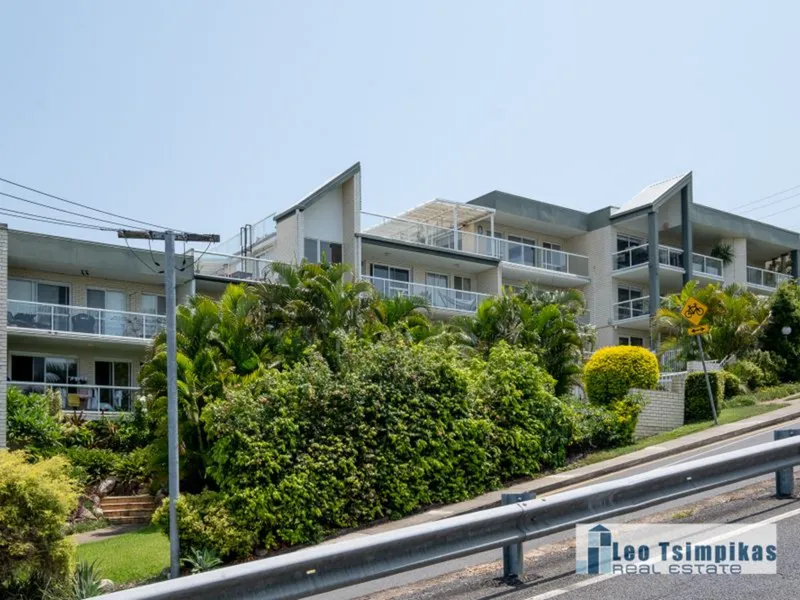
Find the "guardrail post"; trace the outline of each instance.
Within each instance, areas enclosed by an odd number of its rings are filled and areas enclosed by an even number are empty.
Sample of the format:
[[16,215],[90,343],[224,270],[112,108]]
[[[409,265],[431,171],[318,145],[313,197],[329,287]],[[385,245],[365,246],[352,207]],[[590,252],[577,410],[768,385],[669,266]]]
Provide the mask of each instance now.
[[[794,490],[794,476],[792,467],[788,467],[775,472],[776,490],[776,498],[789,498],[793,496]],[[776,441],[800,435],[800,429],[785,429],[774,431],[774,440]]]
[[[510,545],[503,547],[503,579],[507,581],[514,581],[519,579],[523,575],[524,566],[523,543],[519,543]],[[521,493],[501,493],[501,505],[508,505],[535,499],[536,495],[535,492],[525,492]]]

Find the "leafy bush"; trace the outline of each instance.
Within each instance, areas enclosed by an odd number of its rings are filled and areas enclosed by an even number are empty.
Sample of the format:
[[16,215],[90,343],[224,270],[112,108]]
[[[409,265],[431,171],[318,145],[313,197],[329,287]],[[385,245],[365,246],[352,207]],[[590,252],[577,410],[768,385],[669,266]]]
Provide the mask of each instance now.
[[654,354],[645,348],[633,346],[613,346],[597,350],[587,363],[584,370],[584,380],[587,394],[591,402],[602,405],[609,405],[625,396],[631,388],[654,389],[658,383],[659,373],[658,361]]
[[[796,282],[792,281],[780,285],[770,298],[770,318],[767,324],[761,329],[761,349],[771,353],[775,357],[781,357],[780,364],[776,365],[779,369],[778,373],[780,380],[786,382],[800,380],[800,287]],[[791,327],[789,335],[784,335],[783,331],[784,327]]]
[[642,398],[636,395],[629,395],[621,400],[616,401],[609,407],[600,406],[576,400],[572,402],[571,408],[576,414],[574,421],[576,425],[575,434],[569,449],[574,452],[583,452],[617,447],[632,444],[635,440],[635,430],[639,415],[644,405]]
[[[195,547],[204,548],[224,558],[245,557],[252,553],[256,540],[255,531],[257,524],[253,523],[250,527],[237,524],[231,513],[224,504],[224,496],[215,492],[206,491],[199,494],[181,494],[177,504],[177,518],[181,547],[188,548]],[[166,533],[169,531],[169,500],[166,499],[154,514],[151,521]]]
[[755,391],[764,385],[765,378],[763,370],[753,362],[748,360],[738,360],[725,368],[728,372],[738,377],[743,384],[751,391]]
[[735,397],[742,394],[747,393],[747,389],[737,375],[731,372],[723,372],[724,376],[723,378],[724,384],[724,398],[726,399]]
[[[687,375],[685,383],[685,405],[684,418],[687,423],[689,422],[709,420],[713,418],[704,373],[700,372],[694,372]],[[717,415],[721,411],[723,404],[725,375],[721,372],[709,372],[708,374],[714,398]]]
[[762,385],[771,387],[780,384],[780,373],[786,373],[787,365],[787,360],[771,351],[757,350],[749,354],[750,360],[760,368],[763,374],[763,380]]
[[119,454],[118,459],[114,467],[113,474],[118,480],[120,485],[125,489],[132,492],[141,485],[149,483],[152,477],[153,467],[152,469],[153,457],[151,449],[147,447],[145,448],[138,448],[128,453]]
[[57,418],[51,413],[52,395],[48,394],[24,394],[15,387],[7,386],[7,411],[8,441],[10,449],[24,449],[32,454],[41,455],[49,455],[62,444],[61,430]]
[[112,451],[105,449],[75,447],[66,449],[65,454],[74,467],[73,475],[86,485],[96,484],[117,473],[120,460],[120,456]]
[[491,348],[488,360],[474,360],[471,365],[473,387],[494,425],[491,443],[498,454],[500,477],[505,480],[536,473],[544,468],[561,466],[566,458],[566,451],[573,434],[573,424],[567,404],[553,396],[554,379],[538,366],[535,354],[519,348],[513,348],[503,341]]
[[728,406],[735,406],[750,405],[762,402],[766,402],[785,398],[793,395],[800,394],[800,383],[790,383],[762,389],[757,392],[749,394],[737,396],[726,400],[725,404]]
[[77,504],[78,498],[77,484],[69,477],[69,464],[62,457],[54,457],[31,464],[24,452],[0,452],[0,554],[0,596],[20,594],[24,597],[34,597],[34,591],[41,585],[60,587],[69,585],[74,566],[74,545],[63,536],[64,525]]

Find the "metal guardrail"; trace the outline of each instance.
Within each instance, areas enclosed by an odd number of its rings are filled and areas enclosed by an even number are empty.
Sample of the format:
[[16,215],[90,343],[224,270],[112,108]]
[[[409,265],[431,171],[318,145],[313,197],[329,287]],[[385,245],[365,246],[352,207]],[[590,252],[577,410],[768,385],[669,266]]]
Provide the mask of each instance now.
[[658,469],[609,482],[604,482],[536,499],[352,540],[318,546],[286,554],[101,596],[109,600],[255,599],[264,600],[291,600],[341,588],[446,561],[539,538],[572,528],[575,524],[606,519],[791,467],[800,463],[800,436]]

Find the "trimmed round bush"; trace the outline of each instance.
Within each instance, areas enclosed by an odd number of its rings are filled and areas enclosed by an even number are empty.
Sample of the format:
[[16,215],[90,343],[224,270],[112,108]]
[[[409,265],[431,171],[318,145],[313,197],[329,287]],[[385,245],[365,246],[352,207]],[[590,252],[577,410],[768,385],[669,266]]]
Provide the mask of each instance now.
[[656,389],[659,376],[659,367],[657,358],[650,350],[636,346],[611,346],[596,351],[584,367],[584,381],[587,394],[591,402],[602,405],[608,405],[625,397],[631,388],[648,389]]

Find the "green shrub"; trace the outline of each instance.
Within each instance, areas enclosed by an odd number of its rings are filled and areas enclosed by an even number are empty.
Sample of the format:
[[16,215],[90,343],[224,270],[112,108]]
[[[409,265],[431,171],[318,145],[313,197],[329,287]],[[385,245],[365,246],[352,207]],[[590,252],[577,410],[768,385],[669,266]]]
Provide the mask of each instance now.
[[635,441],[635,431],[639,415],[644,405],[642,398],[637,395],[629,395],[607,407],[592,404],[577,400],[573,400],[571,404],[572,409],[575,413],[574,421],[576,425],[575,434],[570,446],[570,452],[584,452],[624,446],[631,444]]
[[733,364],[726,366],[726,371],[738,377],[743,384],[751,391],[755,391],[764,385],[765,378],[763,370],[753,362],[748,360],[738,360]]
[[64,526],[70,514],[77,507],[78,495],[77,485],[69,476],[69,464],[60,456],[30,464],[24,452],[0,451],[0,597],[13,596],[32,597],[41,585],[59,588],[69,585],[75,563],[73,543],[63,537]]
[[23,449],[33,454],[40,455],[52,454],[62,443],[61,430],[56,416],[51,414],[52,394],[24,394],[15,387],[7,386],[7,408],[8,444],[11,449]]
[[120,455],[106,449],[74,447],[65,450],[65,454],[73,466],[73,475],[87,486],[98,483],[109,477],[116,475],[120,461]]
[[[786,382],[800,380],[800,287],[794,280],[780,285],[770,298],[770,318],[766,325],[760,330],[760,345],[763,350],[771,353],[773,359],[780,357],[779,361],[774,361],[780,380]],[[785,327],[790,327],[790,332],[786,336],[783,332]],[[759,366],[764,370],[764,365],[759,362]]]
[[[222,558],[243,558],[252,553],[255,547],[257,524],[241,526],[237,523],[224,503],[224,496],[216,492],[207,491],[200,494],[181,494],[177,504],[177,518],[181,548],[203,548],[214,552]],[[167,498],[154,513],[152,522],[168,535],[169,529],[169,502]]]
[[800,394],[800,383],[788,383],[777,386],[764,388],[757,392],[734,397],[726,400],[725,404],[728,406],[736,406],[751,405],[762,402],[782,399],[793,395]]
[[[685,407],[684,418],[685,422],[703,421],[713,419],[704,372],[695,372],[687,374],[685,385]],[[721,411],[723,404],[725,375],[721,372],[709,372],[708,374],[714,398],[717,415]]]
[[505,480],[534,474],[545,468],[551,468],[563,465],[566,459],[566,450],[573,436],[574,423],[566,403],[553,395],[554,379],[538,366],[535,354],[519,348],[512,348],[503,341],[490,349],[488,360],[474,360],[471,364],[473,388],[495,428],[491,443],[498,453],[499,475]]
[[151,481],[153,472],[153,453],[149,447],[138,448],[128,453],[123,453],[119,454],[112,474],[118,479],[119,485],[132,492],[141,485],[147,484]]
[[723,372],[724,376],[723,378],[724,384],[724,398],[727,399],[746,393],[747,389],[737,375],[731,372]]
[[[773,352],[761,350],[756,350],[749,355],[749,359],[760,368],[763,374],[763,378],[762,385],[770,387],[778,385],[781,380],[781,374],[787,374],[787,360]],[[793,381],[793,379],[787,379],[787,381]]]
[[633,346],[615,346],[598,349],[587,363],[584,370],[584,381],[587,394],[591,402],[602,405],[609,405],[625,396],[631,388],[655,389],[659,376],[658,360],[652,352],[644,348]]

